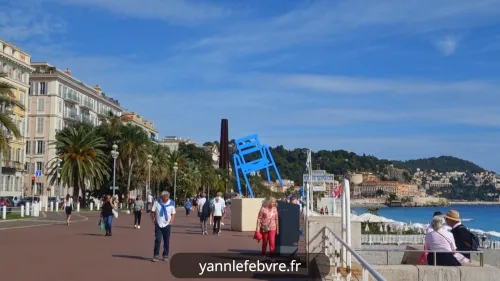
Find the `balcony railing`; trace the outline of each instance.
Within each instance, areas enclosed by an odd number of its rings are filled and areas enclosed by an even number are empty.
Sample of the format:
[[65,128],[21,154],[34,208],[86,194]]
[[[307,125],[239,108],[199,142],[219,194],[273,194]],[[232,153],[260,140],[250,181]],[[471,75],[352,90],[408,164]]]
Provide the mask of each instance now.
[[81,106],[92,110],[94,109],[93,104],[94,103],[89,102],[91,101],[85,100],[81,103]]
[[63,116],[65,119],[76,120],[78,119],[78,113],[77,115],[76,111],[65,111]]
[[93,122],[91,121],[93,121],[90,115],[81,115],[81,121],[83,122],[92,124]]
[[12,168],[18,170],[24,170],[24,164],[17,161],[13,161],[5,160],[7,161],[2,161],[2,163],[3,167],[8,168]]
[[74,102],[78,103],[79,101],[79,99],[77,95],[76,94],[72,94],[68,93],[64,95],[64,99],[67,101]]

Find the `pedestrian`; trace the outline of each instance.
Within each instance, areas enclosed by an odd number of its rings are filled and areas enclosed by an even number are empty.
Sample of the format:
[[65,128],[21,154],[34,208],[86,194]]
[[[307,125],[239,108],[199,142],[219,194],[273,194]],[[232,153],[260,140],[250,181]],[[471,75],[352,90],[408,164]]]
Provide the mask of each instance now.
[[323,206],[320,210],[320,214],[323,215],[324,215],[324,210]]
[[224,205],[223,200],[219,197],[214,198],[214,202],[211,206],[214,222],[213,231],[214,236],[215,234],[220,235],[221,217],[222,219]]
[[184,205],[186,213],[186,216],[189,217],[191,209],[192,209],[192,205],[191,200],[192,199],[188,198],[185,203]]
[[325,214],[328,215],[329,214],[328,207],[325,207]]
[[134,228],[140,229],[140,228],[142,213],[144,209],[144,201],[142,200],[140,195],[139,194],[136,198],[136,199],[134,202]]
[[168,261],[169,248],[169,244],[171,229],[171,225],[173,224],[176,212],[175,207],[171,205],[170,194],[168,191],[163,191],[159,200],[154,202],[151,211],[151,217],[155,226],[155,234],[154,249],[153,262],[156,262],[160,260],[160,246],[163,239],[163,260]]
[[62,206],[61,209],[65,211],[66,215],[66,222],[68,226],[71,218],[72,210],[72,208],[73,200],[69,194],[67,194]]
[[101,218],[103,221],[105,226],[105,230],[106,232],[105,236],[112,236],[112,226],[113,216],[113,211],[116,207],[114,204],[114,202],[109,195],[106,195],[104,199],[104,203],[101,210]]
[[276,200],[272,197],[265,200],[259,212],[257,220],[256,228],[256,232],[260,232],[262,236],[262,254],[264,257],[266,256],[267,246],[269,243],[269,253],[271,258],[275,252],[275,237],[279,234],[279,230],[278,213],[276,206]]
[[[474,234],[466,227],[462,224],[459,212],[455,210],[449,210],[444,217],[448,225],[452,228],[450,232],[452,233],[456,244],[457,252],[466,251],[478,251],[479,241],[478,237]],[[463,253],[463,256],[469,260],[471,257],[471,253]]]
[[211,212],[210,204],[207,202],[205,194],[201,194],[201,196],[197,201],[197,208],[198,216],[200,220],[202,235],[206,235],[208,234],[207,227],[207,220],[209,219]]
[[[223,226],[224,224],[223,220],[224,220],[226,212],[226,203],[222,195],[223,195],[222,192],[219,192],[216,194],[219,199],[220,199],[219,202],[221,202],[222,206],[222,216],[220,221],[220,225]],[[221,232],[219,227],[219,233]]]
[[154,199],[151,193],[150,192],[147,196],[147,202],[146,211],[149,212],[151,210],[153,202],[153,198]]
[[[210,198],[209,194],[208,196],[209,206],[212,206],[214,202],[215,198]],[[209,219],[209,225],[211,225],[212,227],[213,223],[213,212],[211,212]]]

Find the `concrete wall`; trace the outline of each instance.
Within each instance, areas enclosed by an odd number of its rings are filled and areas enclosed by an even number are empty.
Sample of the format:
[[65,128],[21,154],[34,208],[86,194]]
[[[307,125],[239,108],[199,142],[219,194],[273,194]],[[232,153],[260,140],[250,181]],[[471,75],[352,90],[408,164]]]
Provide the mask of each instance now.
[[500,273],[500,269],[492,266],[486,265],[484,267],[468,266],[455,267],[445,266],[412,265],[411,265],[374,265],[373,268],[379,272],[387,281],[488,281],[499,280]]
[[242,232],[247,231],[255,231],[256,227],[258,213],[262,205],[264,198],[241,198],[237,199],[231,199],[231,231],[238,231]]
[[[323,241],[324,227],[329,227],[337,236],[341,237],[341,221],[340,217],[328,216],[313,216],[308,218],[309,236],[309,253],[315,253],[322,252],[323,248]],[[361,249],[361,222],[357,222],[351,221],[351,242],[352,248],[357,249]]]

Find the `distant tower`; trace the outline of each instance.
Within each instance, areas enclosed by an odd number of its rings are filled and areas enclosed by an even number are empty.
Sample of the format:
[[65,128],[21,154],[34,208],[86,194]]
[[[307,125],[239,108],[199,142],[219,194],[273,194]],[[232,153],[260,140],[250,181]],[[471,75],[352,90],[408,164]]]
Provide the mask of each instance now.
[[[220,154],[219,161],[219,168],[222,169],[226,170],[229,175],[229,161],[230,157],[229,152],[229,148],[228,127],[228,119],[222,119],[221,122],[220,146],[219,150]],[[225,191],[227,194],[227,182],[225,182]]]
[[219,167],[219,168],[224,169],[229,169],[229,158],[230,160],[229,149],[228,128],[228,119],[223,119],[222,118],[221,123],[220,148],[219,149],[220,152]]

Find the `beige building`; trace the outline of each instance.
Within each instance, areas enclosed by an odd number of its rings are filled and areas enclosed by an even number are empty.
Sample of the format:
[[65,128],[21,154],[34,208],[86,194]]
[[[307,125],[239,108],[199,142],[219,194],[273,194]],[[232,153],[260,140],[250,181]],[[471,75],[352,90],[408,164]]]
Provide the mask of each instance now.
[[[22,196],[26,191],[25,177],[26,173],[25,166],[25,140],[27,129],[27,117],[25,108],[16,107],[14,108],[1,105],[2,112],[7,113],[9,117],[17,126],[21,134],[22,138],[16,138],[11,134],[5,133],[9,143],[10,149],[9,154],[6,158],[0,155],[1,160],[0,191],[0,196]],[[11,97],[15,99],[26,108],[28,96],[30,75],[33,69],[30,65],[31,59],[29,55],[14,45],[0,40],[0,72],[6,73],[7,77],[0,80],[9,84],[12,88]]]
[[376,191],[381,190],[384,192],[384,196],[388,196],[390,194],[394,194],[398,197],[404,197],[421,196],[422,194],[417,185],[415,184],[404,183],[396,181],[365,181],[360,185],[354,187],[354,197],[375,197],[378,195]]
[[27,164],[29,173],[25,181],[31,181],[31,176],[37,171],[42,171],[42,176],[36,180],[34,194],[40,194],[52,196],[63,196],[67,193],[71,194],[71,189],[50,185],[46,176],[50,162],[55,160],[55,148],[49,144],[53,142],[57,131],[62,129],[72,122],[86,122],[95,126],[99,125],[101,120],[110,112],[118,116],[122,115],[122,110],[118,101],[107,96],[99,86],[91,87],[73,77],[69,69],[62,71],[45,62],[30,64],[35,70],[30,77],[30,88],[27,108],[28,114],[27,138],[26,147]]
[[185,139],[180,137],[172,136],[166,136],[168,137],[164,137],[161,141],[160,139],[159,144],[167,147],[171,150],[169,151],[174,151],[178,149],[180,143],[189,144],[196,144],[195,142],[190,139]]
[[129,113],[124,113],[121,117],[122,122],[126,124],[130,124],[138,126],[144,130],[147,134],[150,139],[156,142],[158,141],[158,132],[154,127],[154,125],[152,121],[145,120],[139,115],[133,112],[127,112]]

